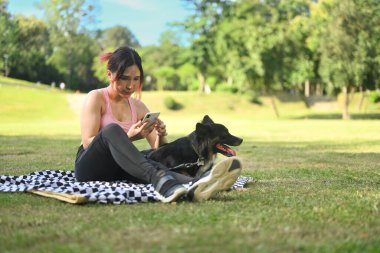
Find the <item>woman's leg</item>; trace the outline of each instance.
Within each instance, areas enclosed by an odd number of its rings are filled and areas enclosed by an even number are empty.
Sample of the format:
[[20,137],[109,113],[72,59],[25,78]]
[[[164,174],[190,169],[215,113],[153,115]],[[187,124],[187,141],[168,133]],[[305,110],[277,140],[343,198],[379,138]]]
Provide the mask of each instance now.
[[82,146],[79,148],[75,164],[75,176],[78,181],[106,181],[125,180],[129,180],[138,183],[145,183],[133,177],[124,171],[115,161],[112,156],[110,151],[105,150],[101,148],[100,139],[100,134],[94,138],[94,139],[90,146],[85,150],[84,150]]
[[117,176],[124,175],[124,177],[118,179],[124,179],[130,175],[143,183],[151,183],[153,174],[157,171],[137,149],[122,129],[117,124],[110,124],[101,130],[91,143],[87,150],[81,153],[76,162],[76,171],[78,180],[84,179],[86,181],[90,178],[97,180],[113,180]]
[[[173,189],[179,191],[177,185],[185,182],[180,182],[176,179],[176,175],[172,172],[163,170],[158,166],[151,163],[143,156],[133,144],[121,127],[116,124],[111,124],[101,130],[87,149],[79,153],[75,165],[76,178],[80,181],[101,180],[116,180],[118,176],[124,176],[120,179],[131,177],[139,182],[146,183],[152,183],[159,192],[165,196],[173,194]],[[180,193],[183,194],[183,189],[180,189]]]

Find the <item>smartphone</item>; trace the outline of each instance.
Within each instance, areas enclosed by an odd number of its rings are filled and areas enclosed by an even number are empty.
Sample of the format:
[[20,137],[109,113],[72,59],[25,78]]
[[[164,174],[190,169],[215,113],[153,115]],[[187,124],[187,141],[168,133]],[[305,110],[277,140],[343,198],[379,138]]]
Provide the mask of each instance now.
[[146,121],[150,122],[144,127],[146,128],[151,126],[156,123],[157,120],[160,114],[160,112],[147,112],[142,121],[142,124],[146,122]]

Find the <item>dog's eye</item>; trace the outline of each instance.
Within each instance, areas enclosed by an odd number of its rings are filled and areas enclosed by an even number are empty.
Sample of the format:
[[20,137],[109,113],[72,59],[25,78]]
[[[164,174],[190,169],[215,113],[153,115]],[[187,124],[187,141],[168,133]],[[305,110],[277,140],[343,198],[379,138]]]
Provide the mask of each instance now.
[[223,134],[222,133],[221,138],[228,138],[229,135],[227,134]]

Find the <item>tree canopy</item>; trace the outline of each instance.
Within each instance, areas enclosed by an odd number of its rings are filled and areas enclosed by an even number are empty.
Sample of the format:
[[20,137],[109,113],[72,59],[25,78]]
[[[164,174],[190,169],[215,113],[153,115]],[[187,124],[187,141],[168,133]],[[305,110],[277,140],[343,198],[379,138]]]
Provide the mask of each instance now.
[[[340,91],[379,89],[380,71],[380,7],[378,0],[235,0],[182,0],[183,4],[193,12],[183,22],[172,24],[178,29],[170,29],[162,34],[158,45],[143,47],[127,26],[117,26],[96,30],[95,13],[98,7],[90,0],[41,0],[40,5],[45,13],[43,21],[34,17],[12,16],[7,10],[8,1],[0,0],[0,68],[5,75],[32,81],[41,81],[47,83],[65,81],[70,89],[77,89],[87,91],[106,84],[105,65],[98,62],[98,57],[101,52],[113,50],[120,46],[127,44],[135,48],[142,56],[146,74],[145,89],[196,90],[205,91],[207,85],[214,90],[228,90],[234,92],[251,92],[255,94],[273,94],[279,91],[297,92],[306,96],[313,94],[324,94],[335,95]],[[187,33],[188,42],[180,44],[181,33]]]

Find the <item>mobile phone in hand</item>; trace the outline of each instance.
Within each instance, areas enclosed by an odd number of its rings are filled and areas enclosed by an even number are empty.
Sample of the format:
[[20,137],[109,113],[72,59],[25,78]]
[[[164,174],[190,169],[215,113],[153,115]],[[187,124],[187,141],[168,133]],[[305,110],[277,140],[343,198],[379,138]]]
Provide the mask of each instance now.
[[142,124],[148,121],[148,124],[144,127],[146,128],[151,126],[156,123],[157,120],[160,114],[160,112],[147,112],[142,121]]

